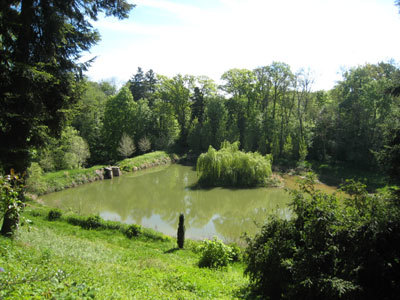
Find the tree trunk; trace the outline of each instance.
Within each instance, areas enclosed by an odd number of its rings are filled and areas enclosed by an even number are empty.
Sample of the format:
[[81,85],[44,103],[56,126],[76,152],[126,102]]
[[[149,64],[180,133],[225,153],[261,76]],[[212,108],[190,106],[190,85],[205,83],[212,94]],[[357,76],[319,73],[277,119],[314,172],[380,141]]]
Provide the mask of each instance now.
[[7,210],[4,216],[4,218],[0,234],[6,237],[13,237],[13,236],[15,232],[18,228],[19,220],[19,214],[15,212],[15,208],[12,208]]

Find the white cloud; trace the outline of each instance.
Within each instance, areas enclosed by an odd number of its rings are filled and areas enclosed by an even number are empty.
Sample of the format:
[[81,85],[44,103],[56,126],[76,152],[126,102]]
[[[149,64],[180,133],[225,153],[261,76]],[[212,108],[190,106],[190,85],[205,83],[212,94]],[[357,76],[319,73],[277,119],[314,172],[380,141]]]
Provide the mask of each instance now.
[[283,61],[291,65],[294,70],[301,67],[309,67],[316,72],[316,88],[330,88],[335,80],[339,80],[338,72],[341,66],[352,66],[369,62],[373,63],[391,58],[397,59],[400,48],[400,40],[395,38],[400,30],[400,19],[394,6],[379,0],[287,0],[283,1],[251,0],[220,0],[218,4],[209,9],[195,5],[196,1],[183,1],[179,3],[168,0],[139,0],[135,10],[160,11],[179,21],[181,25],[173,24],[161,24],[150,19],[146,24],[129,20],[121,21],[105,19],[97,24],[101,32],[114,33],[123,40],[110,45],[106,38],[92,52],[99,57],[89,72],[89,76],[95,80],[114,76],[125,81],[135,72],[138,66],[147,69],[151,68],[158,73],[171,76],[180,73],[198,75],[206,75],[218,80],[222,73],[231,68],[237,67],[250,69],[276,61]]

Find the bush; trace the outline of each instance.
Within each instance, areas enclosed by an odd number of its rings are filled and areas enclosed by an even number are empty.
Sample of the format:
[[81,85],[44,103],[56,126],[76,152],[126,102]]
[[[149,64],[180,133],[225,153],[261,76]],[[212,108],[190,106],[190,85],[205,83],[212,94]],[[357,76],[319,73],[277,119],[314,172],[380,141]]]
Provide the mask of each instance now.
[[100,217],[96,215],[97,216],[82,217],[84,216],[70,216],[67,218],[67,222],[73,225],[76,225],[81,227],[84,229],[96,229],[105,228],[104,223],[103,225],[104,222]]
[[97,229],[101,227],[102,227],[102,220],[99,216],[95,215],[97,216],[91,216],[87,217],[87,219],[81,224],[82,228],[87,229]]
[[313,177],[309,175],[301,185],[300,190],[292,191],[293,198],[292,205],[294,216],[291,220],[272,219],[262,227],[261,232],[253,239],[249,239],[246,254],[246,268],[245,273],[249,276],[253,292],[267,299],[395,299],[400,294],[400,262],[397,257],[400,250],[400,213],[399,198],[393,202],[394,196],[370,195],[366,192],[365,187],[352,181],[343,189],[348,192],[348,198],[341,202],[335,195],[328,195],[314,189]]
[[137,237],[141,234],[142,230],[142,227],[139,225],[135,224],[131,224],[124,230],[124,234],[129,238]]
[[238,262],[242,260],[242,251],[240,247],[236,244],[230,244],[229,246],[231,249],[231,258],[232,262]]
[[200,248],[200,252],[203,253],[199,262],[199,267],[218,268],[224,267],[228,265],[232,260],[233,255],[231,247],[225,245],[222,241],[215,237],[213,240],[205,240],[203,244]]
[[53,221],[59,219],[62,215],[62,214],[61,210],[57,209],[53,209],[48,212],[48,214],[47,219],[51,221]]
[[266,181],[272,173],[271,166],[271,156],[263,156],[258,153],[245,153],[238,150],[239,146],[238,142],[231,144],[227,141],[223,142],[219,151],[210,146],[207,153],[204,153],[200,155],[197,161],[197,170],[199,177],[199,183],[208,186],[241,186],[250,187],[260,185],[265,185]]

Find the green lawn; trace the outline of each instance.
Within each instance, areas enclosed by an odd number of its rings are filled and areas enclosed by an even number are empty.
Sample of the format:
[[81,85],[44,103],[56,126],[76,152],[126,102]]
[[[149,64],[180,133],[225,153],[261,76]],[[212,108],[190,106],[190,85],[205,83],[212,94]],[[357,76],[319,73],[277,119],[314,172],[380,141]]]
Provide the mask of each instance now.
[[[167,299],[234,299],[240,296],[240,291],[249,283],[243,275],[244,264],[236,263],[224,269],[213,270],[197,266],[200,256],[195,250],[197,242],[188,241],[184,250],[175,250],[176,242],[175,238],[153,239],[147,236],[129,239],[117,230],[87,230],[68,224],[64,218],[59,221],[47,221],[47,210],[42,208],[28,207],[24,214],[24,224],[20,229],[15,240],[0,237],[0,266],[5,272],[0,272],[0,299]],[[27,220],[31,220],[33,224],[27,225]]]

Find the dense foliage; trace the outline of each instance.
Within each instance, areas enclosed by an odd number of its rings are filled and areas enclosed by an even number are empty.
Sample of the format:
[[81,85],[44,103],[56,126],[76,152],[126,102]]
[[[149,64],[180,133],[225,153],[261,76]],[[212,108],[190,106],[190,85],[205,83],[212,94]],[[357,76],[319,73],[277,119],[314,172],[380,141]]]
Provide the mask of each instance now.
[[258,153],[246,153],[239,150],[239,144],[238,142],[231,144],[228,142],[223,142],[219,151],[210,146],[208,152],[201,154],[197,161],[197,170],[199,177],[199,183],[203,185],[212,186],[243,186],[248,187],[252,186],[263,185],[272,173],[271,168],[271,160],[270,156],[263,156]]
[[199,267],[218,268],[226,267],[229,263],[233,261],[234,256],[234,252],[230,246],[226,245],[220,240],[214,236],[213,240],[205,240],[200,247],[201,257],[199,263]]
[[1,235],[5,236],[10,237],[14,236],[15,232],[18,228],[19,224],[20,215],[24,207],[24,189],[23,178],[17,175],[13,174],[5,177],[0,176],[0,220],[4,220],[0,232]]
[[[223,84],[219,87],[208,77],[184,76],[178,75],[171,78],[156,74],[151,70],[145,73],[140,69],[125,86],[118,91],[108,82],[95,83],[85,82],[84,92],[71,116],[71,124],[88,145],[90,157],[83,155],[78,164],[113,163],[123,158],[155,150],[159,150],[199,154],[207,151],[210,145],[217,151],[224,140],[233,143],[239,140],[240,150],[258,152],[263,155],[273,154],[275,164],[291,166],[303,165],[306,159],[328,164],[349,163],[369,169],[387,171],[394,179],[398,178],[398,141],[400,105],[399,97],[389,92],[400,76],[400,71],[394,63],[367,64],[344,71],[342,80],[330,91],[312,91],[313,76],[305,71],[293,72],[287,64],[275,62],[270,65],[257,68],[253,70],[233,69],[226,72],[222,77]],[[65,147],[62,141],[58,144],[49,140],[49,147],[37,151],[36,159],[45,171],[48,167],[49,157],[56,157],[59,161],[52,162],[54,166],[70,165],[78,163],[62,162],[62,158],[72,158],[71,153],[76,153],[72,146]],[[68,133],[72,142],[71,130],[67,128],[64,134]],[[58,155],[49,155],[49,148]]]
[[35,147],[43,145],[47,136],[59,133],[71,105],[77,101],[80,90],[80,79],[89,62],[83,64],[78,61],[84,51],[88,50],[99,41],[99,34],[93,27],[89,20],[97,20],[98,14],[103,13],[107,16],[111,15],[122,19],[128,17],[129,12],[133,6],[125,1],[86,1],[82,0],[64,1],[41,1],[37,0],[25,1],[2,1],[0,8],[0,97],[1,101],[0,112],[0,163],[8,173],[11,167],[20,172],[25,171],[30,161],[30,150]]
[[264,225],[260,233],[253,239],[249,240],[249,246],[247,250],[247,265],[246,272],[250,277],[253,292],[267,299],[395,299],[399,295],[400,263],[398,258],[400,251],[400,198],[390,194],[369,195],[363,185],[350,181],[344,189],[350,196],[341,201],[334,195],[328,195],[316,190],[313,185],[313,179],[310,175],[301,185],[301,190],[292,191],[293,197],[292,208],[295,216],[290,220],[273,219]]

